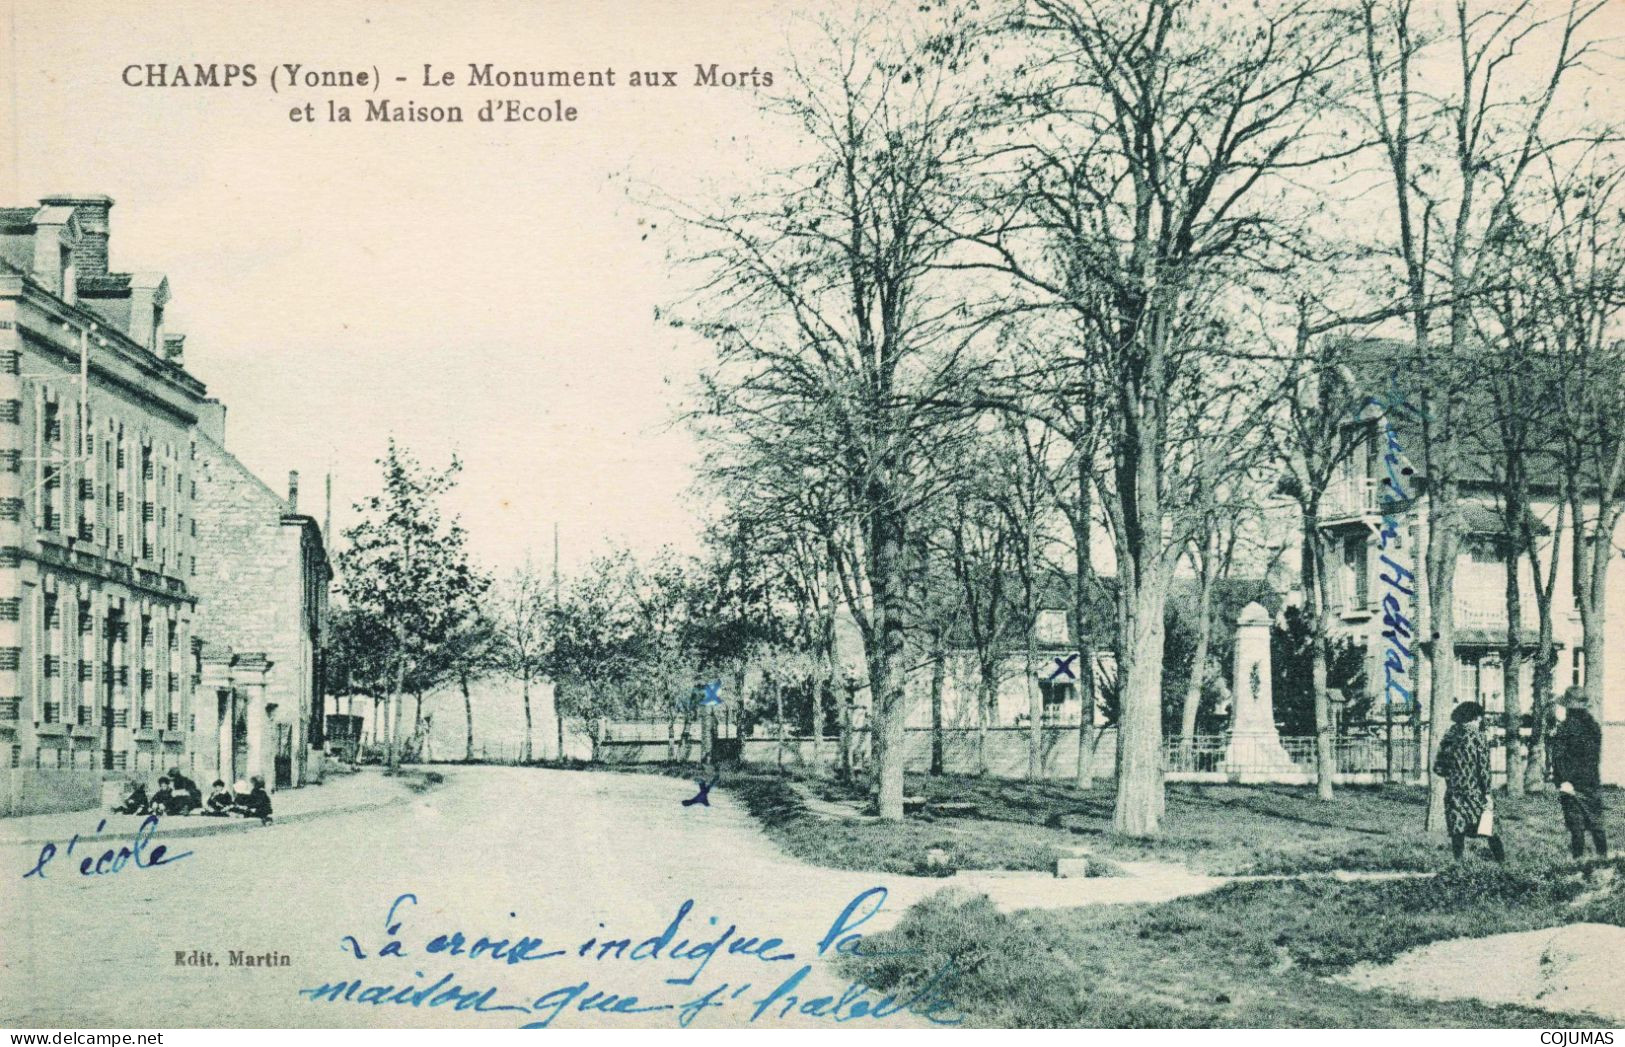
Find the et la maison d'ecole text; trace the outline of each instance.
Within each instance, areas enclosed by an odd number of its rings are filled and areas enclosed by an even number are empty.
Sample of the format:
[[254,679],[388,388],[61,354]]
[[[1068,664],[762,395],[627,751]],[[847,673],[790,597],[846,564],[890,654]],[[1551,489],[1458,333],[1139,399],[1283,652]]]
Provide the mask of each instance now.
[[[759,90],[774,86],[774,73],[754,66],[747,70],[714,63],[695,63],[687,69],[505,69],[490,63],[468,63],[465,71],[423,63],[421,77],[384,77],[374,68],[320,68],[292,62],[257,68],[254,63],[150,63],[125,66],[122,81],[130,87],[252,87],[266,84],[279,94],[296,94],[304,90],[352,90],[374,96],[352,100],[334,97],[295,104],[288,112],[291,123],[449,123],[478,122],[546,123],[575,122],[580,116],[577,108],[556,97],[550,100],[490,96],[474,104],[438,97],[421,97],[419,92],[460,88],[491,89],[666,89],[686,87]],[[387,96],[386,89],[408,84],[413,97]]]

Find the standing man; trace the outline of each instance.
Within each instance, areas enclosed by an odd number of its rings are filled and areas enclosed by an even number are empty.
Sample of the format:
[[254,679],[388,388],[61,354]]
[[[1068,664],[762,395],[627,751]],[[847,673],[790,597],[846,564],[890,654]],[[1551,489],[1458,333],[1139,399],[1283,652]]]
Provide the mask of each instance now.
[[1558,788],[1565,825],[1570,835],[1571,855],[1578,860],[1584,855],[1585,835],[1589,831],[1598,856],[1607,856],[1600,782],[1601,731],[1599,725],[1589,712],[1583,689],[1571,686],[1564,693],[1553,713],[1559,722],[1549,741],[1549,758],[1552,777]]

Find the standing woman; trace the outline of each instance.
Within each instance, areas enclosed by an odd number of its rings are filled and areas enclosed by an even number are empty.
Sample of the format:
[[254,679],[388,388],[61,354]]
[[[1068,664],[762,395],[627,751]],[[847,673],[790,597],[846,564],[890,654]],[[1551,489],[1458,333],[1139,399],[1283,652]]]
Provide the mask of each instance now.
[[1456,706],[1451,715],[1453,723],[1442,740],[1432,771],[1446,780],[1445,805],[1446,827],[1451,839],[1453,853],[1457,859],[1463,858],[1466,836],[1486,836],[1492,857],[1499,862],[1505,859],[1503,844],[1495,833],[1490,799],[1491,777],[1489,746],[1479,726],[1485,710],[1476,702],[1467,702]]

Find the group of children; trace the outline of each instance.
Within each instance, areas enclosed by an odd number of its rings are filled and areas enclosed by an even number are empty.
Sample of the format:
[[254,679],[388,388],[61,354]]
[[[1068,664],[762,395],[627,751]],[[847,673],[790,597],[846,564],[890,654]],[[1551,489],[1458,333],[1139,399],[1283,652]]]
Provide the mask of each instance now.
[[213,782],[209,796],[205,798],[194,781],[174,767],[158,779],[157,788],[149,798],[143,783],[132,782],[126,798],[113,809],[114,813],[165,816],[195,814],[218,817],[236,816],[258,818],[266,825],[272,821],[272,807],[263,776],[254,776],[248,781],[237,781],[233,789],[228,789],[223,781],[218,779]]

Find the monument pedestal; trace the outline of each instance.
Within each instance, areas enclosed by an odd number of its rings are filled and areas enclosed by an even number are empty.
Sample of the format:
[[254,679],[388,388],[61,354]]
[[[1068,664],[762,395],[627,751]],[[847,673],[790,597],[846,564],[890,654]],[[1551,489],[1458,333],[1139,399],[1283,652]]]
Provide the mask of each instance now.
[[1270,656],[1270,619],[1267,611],[1255,601],[1243,609],[1237,623],[1235,646],[1232,729],[1221,770],[1247,779],[1257,776],[1260,780],[1277,781],[1306,773],[1291,758],[1282,745],[1274,722]]
[[1281,743],[1277,732],[1272,727],[1269,731],[1233,732],[1225,751],[1222,770],[1245,776],[1257,774],[1277,777],[1283,773],[1301,773],[1302,769],[1291,758]]

